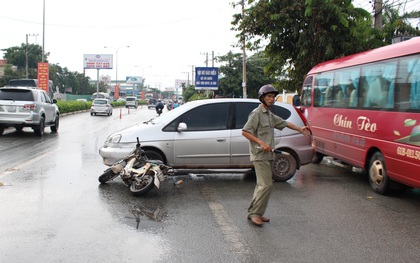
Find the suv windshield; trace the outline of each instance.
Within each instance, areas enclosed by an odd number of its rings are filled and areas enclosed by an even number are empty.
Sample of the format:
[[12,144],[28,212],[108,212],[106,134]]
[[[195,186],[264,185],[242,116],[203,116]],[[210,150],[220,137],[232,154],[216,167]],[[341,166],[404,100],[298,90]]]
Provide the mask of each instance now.
[[20,90],[4,89],[0,89],[0,100],[5,100],[24,101],[34,101],[33,95],[31,91],[32,90]]
[[131,97],[127,97],[126,100],[127,101],[135,101],[135,98]]
[[97,99],[95,99],[94,102],[94,104],[107,104],[107,100]]

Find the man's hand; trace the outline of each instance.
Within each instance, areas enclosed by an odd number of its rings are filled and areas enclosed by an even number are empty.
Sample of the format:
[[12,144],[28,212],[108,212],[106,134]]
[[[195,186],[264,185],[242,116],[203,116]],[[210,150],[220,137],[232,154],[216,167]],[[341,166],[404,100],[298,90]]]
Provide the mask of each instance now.
[[310,136],[311,132],[310,134],[310,129],[308,128],[310,127],[304,126],[300,128],[300,132],[306,136],[306,137]]

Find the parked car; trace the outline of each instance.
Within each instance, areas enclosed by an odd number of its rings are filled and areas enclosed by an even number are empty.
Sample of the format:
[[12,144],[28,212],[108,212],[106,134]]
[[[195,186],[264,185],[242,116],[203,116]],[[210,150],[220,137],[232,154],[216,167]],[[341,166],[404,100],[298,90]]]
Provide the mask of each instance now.
[[108,115],[108,116],[112,115],[113,109],[113,108],[109,100],[108,99],[98,98],[99,99],[94,99],[92,103],[90,112],[91,116],[100,114],[104,115]]
[[44,91],[35,87],[14,87],[10,86],[6,87],[0,88],[0,135],[3,134],[5,128],[9,127],[13,127],[18,131],[22,131],[24,127],[31,127],[34,131],[36,135],[41,136],[44,134],[44,127],[49,126],[52,132],[58,132],[60,112],[55,99],[51,99],[49,95]]
[[128,96],[127,98],[126,96],[125,106],[126,108],[133,107],[137,109],[138,105],[138,101],[136,97]]
[[[138,136],[142,146],[148,158],[161,160],[166,164],[175,168],[194,169],[201,168],[253,168],[249,152],[249,141],[242,134],[242,129],[248,118],[249,113],[261,103],[255,99],[209,99],[189,102],[158,117],[144,123],[135,125],[113,133],[107,139],[99,151],[105,165],[110,165],[128,155],[135,147]],[[311,162],[314,150],[311,144],[311,139],[294,130],[286,128],[282,131],[275,130],[275,148],[288,154],[276,154],[273,170],[273,179],[279,181],[289,180],[300,166]],[[276,102],[270,110],[288,121],[300,126],[306,125],[306,120],[291,104]]]

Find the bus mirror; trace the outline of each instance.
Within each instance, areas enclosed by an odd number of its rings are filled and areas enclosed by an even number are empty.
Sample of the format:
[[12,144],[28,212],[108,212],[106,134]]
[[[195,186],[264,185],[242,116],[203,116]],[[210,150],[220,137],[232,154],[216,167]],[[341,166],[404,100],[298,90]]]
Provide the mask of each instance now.
[[300,106],[301,102],[300,101],[300,96],[298,95],[294,95],[293,98],[293,106],[297,107]]

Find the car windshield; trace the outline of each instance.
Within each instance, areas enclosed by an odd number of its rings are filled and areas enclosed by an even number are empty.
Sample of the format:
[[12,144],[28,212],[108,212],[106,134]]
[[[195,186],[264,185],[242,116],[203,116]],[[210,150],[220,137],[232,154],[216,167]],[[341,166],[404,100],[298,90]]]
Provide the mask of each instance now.
[[107,104],[107,101],[105,100],[96,100],[95,99],[94,104]]
[[188,110],[193,106],[194,102],[190,102],[186,104],[185,104],[180,107],[176,108],[161,115],[146,122],[144,123],[158,124],[162,123],[164,124],[168,123],[178,116],[184,112]]
[[134,98],[126,98],[126,101],[134,101],[136,99]]
[[5,100],[24,101],[34,101],[33,95],[31,91],[32,90],[20,90],[4,89],[0,89],[0,100]]

